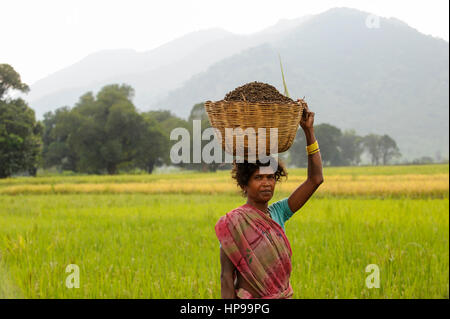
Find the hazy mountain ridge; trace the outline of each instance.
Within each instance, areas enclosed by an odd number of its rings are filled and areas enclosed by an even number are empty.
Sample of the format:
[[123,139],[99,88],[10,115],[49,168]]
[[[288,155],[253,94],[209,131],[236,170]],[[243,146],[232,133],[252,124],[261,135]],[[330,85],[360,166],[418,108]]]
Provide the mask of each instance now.
[[155,104],[153,108],[170,109],[186,118],[192,105],[201,101],[222,99],[227,92],[244,83],[257,80],[273,84],[282,92],[281,76],[278,62],[277,51],[281,54],[290,93],[294,97],[306,97],[309,104],[317,113],[317,123],[327,122],[344,129],[354,128],[360,134],[374,133],[391,135],[397,142],[405,157],[426,156],[434,157],[437,151],[448,158],[448,116],[449,112],[448,95],[448,42],[425,35],[393,19],[379,18],[380,28],[367,28],[366,23],[367,13],[352,9],[336,8],[314,17],[271,44],[262,45],[216,63],[206,71],[193,77],[180,88],[169,93],[168,97]]
[[[186,118],[194,104],[202,101],[222,99],[227,92],[244,83],[257,80],[273,84],[282,92],[281,78],[277,53],[281,54],[290,93],[295,98],[304,96],[316,113],[318,123],[327,122],[344,129],[353,128],[361,135],[369,133],[389,134],[397,141],[403,154],[409,158],[413,156],[434,156],[437,151],[448,158],[448,42],[421,33],[396,18],[379,18],[379,28],[369,28],[366,23],[369,13],[347,8],[335,8],[318,15],[283,21],[271,27],[251,35],[236,35],[220,29],[206,30],[206,38],[202,37],[202,32],[189,34],[146,53],[130,62],[118,73],[97,72],[100,79],[87,84],[58,90],[30,103],[38,115],[64,105],[73,105],[80,95],[90,90],[97,91],[107,83],[128,83],[136,89],[134,101],[139,110],[169,109],[176,114]],[[134,50],[124,50],[126,60],[137,54]],[[183,54],[176,50],[180,47],[184,47]],[[95,60],[95,54],[86,58]],[[114,61],[120,61],[118,53]]]
[[47,77],[32,84],[30,93],[28,98],[32,101],[60,90],[71,88],[89,87],[97,82],[119,75],[137,73],[151,70],[175,62],[182,56],[191,53],[196,47],[205,43],[231,35],[231,33],[221,29],[213,29],[203,30],[189,33],[170,42],[160,46],[150,51],[140,52],[130,49],[125,49],[103,50],[90,54],[76,63],[52,74]]
[[282,20],[275,25],[259,32],[249,35],[237,35],[221,29],[210,29],[193,32],[169,42],[150,51],[139,53],[133,50],[105,50],[92,54],[75,64],[53,74],[48,77],[37,82],[31,86],[31,92],[27,97],[39,118],[47,111],[55,109],[63,105],[72,105],[77,101],[78,97],[88,91],[98,91],[102,86],[112,83],[126,83],[134,87],[136,92],[134,102],[141,108],[147,108],[170,91],[178,87],[192,76],[207,69],[210,65],[228,56],[238,53],[247,48],[274,39],[281,33],[307,20],[311,16],[306,16],[301,18],[289,20]]

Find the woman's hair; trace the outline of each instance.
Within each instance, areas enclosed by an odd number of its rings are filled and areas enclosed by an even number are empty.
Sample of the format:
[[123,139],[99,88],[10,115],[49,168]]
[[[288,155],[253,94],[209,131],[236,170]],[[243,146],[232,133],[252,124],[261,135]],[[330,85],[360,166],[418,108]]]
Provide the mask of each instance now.
[[263,166],[269,166],[272,159],[277,164],[277,168],[274,174],[275,176],[275,181],[277,182],[283,177],[287,178],[288,174],[284,164],[281,160],[276,160],[271,156],[271,160],[266,162],[267,163],[262,163],[258,160],[256,160],[256,163],[252,163],[245,161],[242,163],[237,163],[235,159],[233,162],[233,166],[231,172],[232,178],[236,180],[237,186],[241,187],[241,193],[245,198],[246,194],[244,191],[244,186],[248,185],[250,179],[254,172]]

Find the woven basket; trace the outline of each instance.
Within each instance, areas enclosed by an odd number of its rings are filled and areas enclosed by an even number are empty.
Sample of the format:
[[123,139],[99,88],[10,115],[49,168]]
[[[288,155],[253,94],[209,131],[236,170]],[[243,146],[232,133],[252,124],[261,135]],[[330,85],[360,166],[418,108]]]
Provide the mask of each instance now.
[[[298,102],[286,103],[264,102],[253,103],[242,101],[226,101],[222,100],[217,102],[205,101],[205,107],[211,126],[221,132],[221,147],[228,153],[236,156],[237,151],[242,145],[241,139],[234,137],[232,141],[226,141],[225,128],[240,128],[244,130],[248,128],[253,128],[256,136],[256,145],[258,145],[258,128],[266,128],[266,155],[285,152],[290,148],[295,138],[304,109],[307,104],[303,99]],[[247,139],[244,134],[236,134],[237,137],[244,135],[243,143],[244,157],[247,158],[249,154],[259,154],[256,146],[256,150],[251,144],[249,149],[248,137]],[[275,150],[270,151],[270,128],[278,128],[278,152]]]

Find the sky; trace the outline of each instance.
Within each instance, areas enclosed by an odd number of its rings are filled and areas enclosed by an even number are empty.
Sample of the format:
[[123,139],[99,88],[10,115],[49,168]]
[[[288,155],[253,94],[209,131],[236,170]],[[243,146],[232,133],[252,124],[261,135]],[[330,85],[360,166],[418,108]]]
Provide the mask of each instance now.
[[449,41],[449,0],[443,0],[309,0],[305,1],[285,0],[229,0],[225,1],[205,0],[177,1],[173,0],[155,1],[133,0],[61,0],[57,1],[51,0],[30,1],[20,0],[0,0],[0,30],[2,30],[2,40],[0,44],[0,63],[9,63],[21,75],[22,81],[30,85],[52,73],[79,61],[86,56],[99,50],[130,48],[140,52],[152,49],[190,32],[211,28],[221,28],[237,34],[248,34],[259,31],[276,23],[281,19],[291,19],[311,14],[317,14],[334,7],[346,7],[358,9],[383,17],[396,17],[419,31]]

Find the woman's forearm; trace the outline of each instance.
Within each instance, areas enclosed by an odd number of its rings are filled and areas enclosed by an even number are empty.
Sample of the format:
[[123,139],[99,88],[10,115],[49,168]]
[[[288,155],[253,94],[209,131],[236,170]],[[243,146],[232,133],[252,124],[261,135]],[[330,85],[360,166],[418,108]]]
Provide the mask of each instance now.
[[[322,161],[320,151],[319,151],[311,155],[308,155],[308,179],[315,182],[319,184],[323,182],[322,163]],[[304,130],[307,145],[309,145],[313,144],[316,140],[314,133],[314,128],[310,128],[306,130]]]

